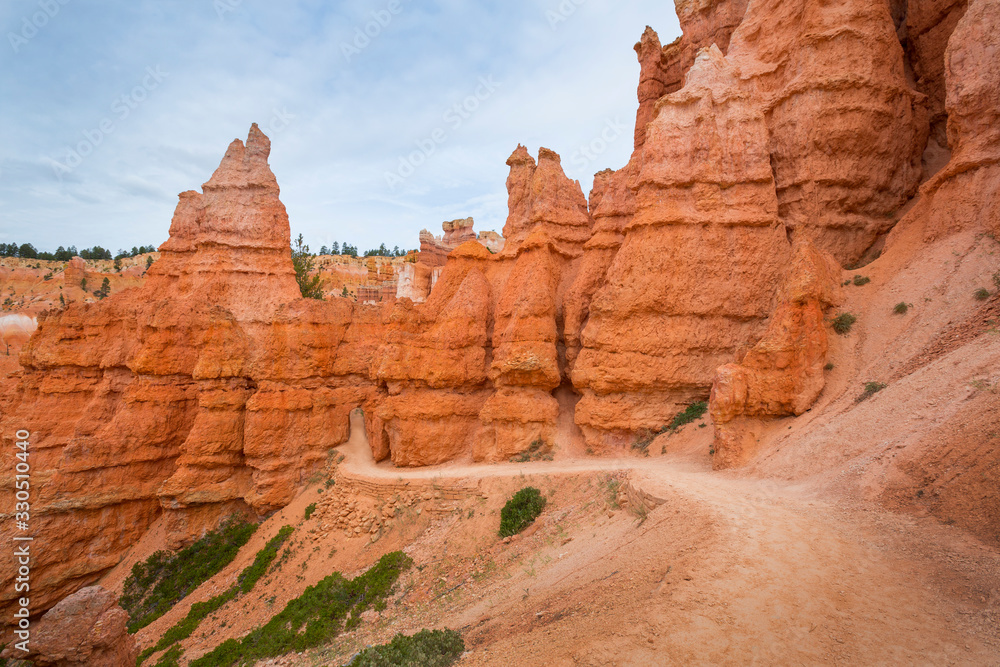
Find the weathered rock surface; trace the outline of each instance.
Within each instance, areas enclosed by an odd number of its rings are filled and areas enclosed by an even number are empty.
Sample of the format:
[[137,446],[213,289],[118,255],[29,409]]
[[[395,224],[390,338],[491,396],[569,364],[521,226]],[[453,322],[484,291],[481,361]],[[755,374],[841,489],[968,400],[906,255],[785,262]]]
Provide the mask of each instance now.
[[139,651],[134,639],[127,631],[128,615],[117,603],[116,596],[99,586],[91,586],[80,590],[62,600],[33,624],[31,629],[30,652],[25,654],[10,648],[3,652],[2,657],[29,660],[39,667],[122,667],[135,664]]
[[968,7],[968,0],[915,0],[897,1],[893,3],[898,26],[897,31],[905,47],[907,60],[912,69],[916,89],[927,96],[931,140],[938,151],[948,149],[946,99],[945,52],[951,35]]
[[698,51],[714,44],[725,54],[728,49],[732,33],[744,18],[748,0],[675,0],[675,6],[683,33],[682,37],[665,46],[661,46],[658,35],[649,26],[635,47],[640,63],[639,105],[635,134],[635,148],[640,148],[645,142],[646,125],[654,118],[656,101],[665,95],[677,91],[683,86],[686,73],[693,64]]
[[[274,477],[299,480],[303,471],[315,466],[316,456],[296,459],[271,447],[259,457],[253,446],[258,431],[247,427],[247,404],[257,391],[256,369],[273,330],[281,326],[277,314],[282,304],[301,300],[290,261],[288,220],[267,162],[270,142],[254,125],[245,144],[236,140],[203,191],[182,193],[171,227],[171,238],[163,246],[142,287],[124,290],[101,302],[76,304],[39,316],[39,330],[22,351],[23,377],[2,419],[6,443],[18,428],[31,431],[33,475],[32,528],[37,530],[33,604],[42,610],[111,566],[160,514],[167,511],[168,541],[177,545],[213,527],[220,517],[231,512],[266,511],[287,502],[294,490],[286,484],[274,495],[270,485]],[[5,487],[12,484],[10,461],[3,462]],[[8,605],[14,587],[4,584],[3,602]],[[4,522],[3,534],[9,536],[10,522]],[[67,271],[83,270],[76,261]]]
[[476,234],[474,230],[474,222],[471,218],[442,222],[443,236],[437,237],[425,229],[420,232],[420,252],[415,261],[403,264],[398,270],[398,286],[395,298],[406,298],[416,303],[424,303],[440,277],[449,253],[468,241],[477,241],[493,255],[503,250],[505,239],[495,232],[487,231]]
[[[67,308],[38,316],[39,328],[22,351],[17,393],[0,393],[0,430],[7,446],[16,428],[31,430],[34,468],[33,528],[38,531],[33,604],[43,610],[110,568],[156,519],[164,515],[171,545],[192,539],[233,511],[259,515],[282,507],[349,434],[350,415],[360,407],[373,457],[407,467],[461,460],[503,461],[538,445],[559,448],[570,411],[588,446],[598,452],[629,446],[642,430],[661,428],[689,403],[712,396],[718,467],[740,465],[754,455],[753,434],[767,418],[806,411],[824,387],[825,309],[838,301],[839,266],[878,252],[917,252],[923,240],[967,229],[1000,234],[997,191],[1000,126],[995,37],[999,33],[997,0],[892,2],[795,0],[677,0],[685,37],[664,48],[650,28],[636,47],[641,67],[635,149],[626,167],[596,175],[589,202],[552,151],[542,148],[536,160],[520,145],[508,159],[508,217],[502,235],[474,232],[471,219],[447,222],[442,237],[421,231],[419,255],[391,261],[323,259],[318,271],[336,282],[325,301],[301,300],[289,257],[289,221],[267,160],[270,142],[254,125],[245,144],[235,140],[202,192],[182,192],[168,239],[147,276],[100,302],[70,298]],[[945,121],[950,162],[919,188],[919,200],[893,229],[903,207],[928,175],[929,139]],[[92,275],[91,268],[74,260],[61,277],[66,292]],[[10,576],[0,570],[0,613],[10,605]],[[0,462],[4,490],[12,487],[11,461]],[[350,285],[356,300],[334,296]],[[5,514],[0,540],[10,538]]]
[[920,199],[895,228],[887,241],[887,249],[907,245],[909,252],[919,251],[918,245],[962,230],[975,229],[985,233],[1000,234],[1000,99],[1000,73],[994,65],[997,48],[994,36],[1000,27],[999,4],[994,0],[977,0],[970,2],[949,41],[943,65],[947,84],[946,102],[948,142],[952,149],[951,161],[920,188]]
[[710,408],[716,434],[713,464],[716,468],[734,467],[747,462],[754,453],[760,419],[801,414],[813,405],[824,386],[824,368],[828,347],[827,328],[824,321],[824,310],[840,301],[840,268],[832,257],[804,241],[797,245],[780,297],[780,302],[763,337],[745,356],[740,363],[727,364],[718,369],[712,387]]
[[508,218],[503,230],[506,245],[503,252],[509,256],[516,253],[528,236],[537,230],[545,234],[551,241],[556,252],[568,257],[579,257],[583,245],[591,236],[593,221],[588,212],[588,205],[578,182],[570,181],[563,172],[559,156],[555,152],[545,148],[540,149],[537,164],[524,146],[519,146],[506,162],[511,169],[507,180],[508,198]]
[[638,429],[663,427],[681,406],[706,393],[716,368],[732,358],[737,348],[760,336],[774,304],[774,293],[789,255],[788,240],[778,218],[778,205],[768,151],[769,135],[765,117],[743,89],[738,76],[717,48],[701,53],[683,90],[661,99],[657,118],[649,125],[642,164],[635,182],[636,213],[625,227],[625,239],[590,307],[590,318],[582,334],[582,348],[573,370],[574,385],[584,393],[575,415],[592,448],[631,443]]

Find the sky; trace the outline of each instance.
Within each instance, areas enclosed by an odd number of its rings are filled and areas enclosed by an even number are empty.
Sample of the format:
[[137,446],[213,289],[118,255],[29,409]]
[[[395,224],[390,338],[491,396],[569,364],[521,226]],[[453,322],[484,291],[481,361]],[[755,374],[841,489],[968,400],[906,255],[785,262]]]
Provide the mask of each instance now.
[[269,163],[277,178],[294,236],[301,233],[314,250],[337,240],[364,250],[380,245],[416,248],[421,228],[440,234],[442,221],[473,216],[478,230],[501,230],[506,218],[506,160],[520,142],[535,155],[541,145],[561,153],[564,170],[589,193],[594,172],[624,166],[632,149],[639,67],[632,47],[649,24],[667,44],[680,33],[672,2],[659,0],[502,0],[482,2],[463,0],[282,0],[4,0],[0,10],[0,242],[33,243],[39,250],[100,245],[112,250],[165,242],[178,194],[207,182],[233,138],[245,139],[254,121],[273,141]]

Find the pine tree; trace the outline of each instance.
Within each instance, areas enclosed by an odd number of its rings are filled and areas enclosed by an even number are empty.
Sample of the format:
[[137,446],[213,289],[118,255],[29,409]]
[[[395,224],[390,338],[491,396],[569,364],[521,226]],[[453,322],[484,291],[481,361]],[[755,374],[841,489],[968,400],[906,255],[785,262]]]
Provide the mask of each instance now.
[[323,300],[322,280],[319,275],[311,275],[314,269],[314,256],[310,254],[308,245],[304,244],[303,237],[300,233],[291,249],[292,261],[296,276],[296,280],[299,286],[302,297]]

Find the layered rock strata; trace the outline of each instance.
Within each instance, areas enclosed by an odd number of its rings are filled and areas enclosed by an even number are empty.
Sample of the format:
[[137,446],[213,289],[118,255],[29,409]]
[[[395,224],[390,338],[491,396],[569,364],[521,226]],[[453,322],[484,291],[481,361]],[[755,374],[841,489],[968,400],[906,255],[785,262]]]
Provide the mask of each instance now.
[[[381,293],[399,268],[395,298],[302,300],[290,264],[288,219],[267,160],[270,142],[254,125],[245,144],[236,140],[203,191],[182,193],[167,240],[143,284],[98,301],[44,314],[21,356],[18,392],[3,394],[0,426],[6,445],[17,428],[31,431],[34,489],[32,524],[38,535],[33,604],[41,611],[112,567],[155,519],[165,517],[169,544],[181,545],[235,511],[259,516],[283,506],[349,435],[351,413],[360,408],[373,459],[407,467],[461,460],[501,461],[532,448],[561,446],[560,410],[570,410],[588,445],[597,452],[629,446],[642,430],[660,428],[689,403],[712,396],[719,466],[738,465],[754,455],[750,437],[763,419],[805,411],[822,389],[826,346],[823,311],[836,300],[837,264],[855,262],[883,238],[922,179],[931,125],[942,120],[933,100],[937,47],[901,45],[899,25],[930,36],[926,15],[961,16],[942,56],[950,163],[920,188],[920,199],[887,239],[886,249],[968,228],[1000,234],[997,192],[999,80],[994,66],[997,1],[896,3],[802,0],[677,2],[685,37],[664,49],[651,29],[637,47],[641,68],[635,149],[626,167],[596,175],[589,203],[552,150],[541,149],[536,160],[521,145],[511,154],[505,236],[474,232],[469,219],[445,223],[443,238],[421,233],[422,253],[399,265],[352,267]],[[0,573],[4,610],[13,589],[6,571]],[[4,489],[13,486],[11,461],[0,462]],[[918,92],[906,67],[919,61]],[[0,539],[11,537],[6,515]]]
[[636,213],[624,228],[625,238],[589,308],[590,316],[581,336],[582,348],[573,370],[573,384],[583,392],[575,417],[593,448],[630,443],[638,429],[662,427],[683,405],[706,393],[716,368],[732,358],[737,348],[760,336],[774,304],[774,290],[789,256],[788,240],[778,217],[778,205],[768,151],[769,136],[766,120],[721,52],[714,48],[699,55],[685,88],[661,100],[657,118],[650,124],[641,164],[634,182]]
[[713,464],[717,469],[743,465],[753,456],[763,419],[802,414],[814,404],[825,384],[824,369],[828,347],[828,329],[824,316],[825,309],[840,302],[840,268],[832,257],[818,250],[808,240],[797,243],[780,295],[780,303],[774,312],[764,335],[739,363],[727,364],[719,368],[713,382],[710,404],[711,415],[715,428],[715,439]]

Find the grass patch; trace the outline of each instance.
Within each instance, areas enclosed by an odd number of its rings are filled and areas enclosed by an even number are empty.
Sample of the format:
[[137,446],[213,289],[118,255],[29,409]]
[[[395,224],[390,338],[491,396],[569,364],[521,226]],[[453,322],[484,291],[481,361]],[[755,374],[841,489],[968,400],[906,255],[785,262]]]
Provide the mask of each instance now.
[[639,504],[631,508],[631,511],[638,521],[638,525],[642,525],[646,521],[648,517],[648,509],[645,504],[639,502]]
[[155,663],[154,667],[180,667],[180,659],[184,652],[182,647],[178,646],[174,646],[168,651]]
[[137,563],[125,583],[124,590],[120,603],[129,616],[128,632],[133,633],[155,621],[182,599],[229,564],[257,529],[257,525],[249,522],[241,517],[232,516],[218,528],[175,554],[159,551],[150,556],[144,563]]
[[294,529],[286,524],[279,531],[257,554],[253,563],[242,571],[237,580],[241,593],[247,593],[251,591],[259,579],[264,575],[277,556],[279,550],[291,535]]
[[852,280],[853,285],[858,286],[863,286],[871,282],[869,277],[859,275],[855,275]]
[[216,647],[213,651],[190,663],[191,667],[228,667],[238,664],[253,664],[259,660],[292,652],[300,652],[328,641],[344,631],[353,629],[361,623],[360,615],[370,607],[380,610],[385,608],[385,601],[402,572],[412,566],[412,560],[400,551],[385,554],[372,568],[352,580],[347,580],[339,573],[335,573],[306,589],[301,596],[290,601],[282,612],[273,617],[267,624],[238,639],[230,639]]
[[847,335],[851,330],[857,319],[853,314],[847,313],[841,313],[833,320],[832,325],[835,332],[841,335]]
[[982,288],[978,288],[974,293],[974,297],[976,300],[983,301],[990,299],[991,294],[988,289]]
[[863,393],[859,395],[855,402],[858,403],[862,402],[866,400],[882,390],[887,386],[886,384],[877,382],[867,382]]
[[347,667],[447,667],[455,663],[465,650],[464,641],[459,633],[451,629],[433,631],[424,629],[412,636],[398,634],[387,644],[366,648],[349,663]]
[[707,401],[699,401],[690,405],[683,411],[675,415],[670,424],[660,427],[658,431],[646,427],[636,432],[637,441],[631,445],[633,449],[641,451],[648,456],[648,447],[657,436],[664,433],[674,433],[684,426],[703,417],[709,408]]
[[642,428],[637,433],[637,441],[632,444],[632,448],[642,452],[647,456],[649,455],[648,450],[649,446],[659,433],[649,428]]
[[501,511],[501,519],[499,531],[500,537],[507,537],[519,533],[529,526],[541,513],[547,502],[538,489],[533,487],[525,487],[517,492],[505,505]]
[[304,517],[307,521],[315,511],[317,506],[316,503],[312,503],[305,508]]
[[[269,566],[275,559],[280,548],[293,532],[293,528],[286,525],[258,552],[253,563],[242,571],[235,584],[222,593],[204,602],[194,603],[185,618],[166,631],[157,644],[143,651],[136,663],[138,667],[151,655],[191,636],[203,620],[240,594],[250,592],[259,579],[267,572]],[[171,649],[163,658],[175,650]]]
[[675,416],[671,423],[665,429],[671,431],[676,431],[685,425],[694,421],[702,417],[708,410],[708,401],[700,401],[692,404],[682,412]]
[[601,477],[599,484],[604,489],[605,495],[605,501],[608,507],[614,510],[620,509],[620,504],[617,500],[622,483],[622,479],[614,474],[609,473]]
[[908,312],[910,305],[905,302],[900,302],[894,307],[893,312],[898,315],[904,315]]
[[537,439],[532,442],[527,450],[511,458],[510,461],[519,463],[542,460],[553,461],[553,456],[551,452],[551,448],[541,439]]

